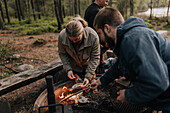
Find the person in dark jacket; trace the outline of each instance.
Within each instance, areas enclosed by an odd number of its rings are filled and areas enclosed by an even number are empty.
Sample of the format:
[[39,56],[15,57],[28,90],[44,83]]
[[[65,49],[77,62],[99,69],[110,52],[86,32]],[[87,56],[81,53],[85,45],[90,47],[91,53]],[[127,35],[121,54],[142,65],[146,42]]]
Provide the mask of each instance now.
[[124,22],[122,15],[118,10],[109,7],[107,8],[103,8],[96,16],[94,22],[94,26],[97,32],[100,36],[102,40],[106,42],[106,45],[114,51],[118,57],[116,63],[112,65],[107,72],[102,75],[98,80],[92,82],[91,87],[93,89],[97,88],[100,85],[106,85],[111,82],[119,76],[127,75],[126,76],[133,84],[133,86],[127,89],[124,89],[117,92],[118,96],[117,101],[122,103],[137,104],[141,104],[149,106],[154,109],[160,111],[160,110],[164,113],[170,113],[170,77],[169,79],[170,73],[170,43],[167,39],[163,37],[153,30],[149,29],[146,24],[142,19],[135,17],[130,17]]
[[94,2],[90,5],[88,7],[85,12],[85,14],[84,19],[88,22],[88,26],[94,29],[93,24],[94,19],[96,15],[100,10],[102,8],[108,5],[109,0],[94,0]]
[[[93,24],[94,19],[96,15],[100,10],[102,8],[108,5],[109,0],[94,0],[94,2],[90,5],[88,7],[85,12],[85,14],[84,19],[88,22],[88,26],[94,29]],[[104,67],[103,63],[104,65],[104,53],[109,49],[104,46],[106,44],[101,40],[100,39],[101,48],[100,63],[100,64],[97,70],[99,71],[96,73],[103,73],[102,69],[103,70],[104,70],[103,67]]]

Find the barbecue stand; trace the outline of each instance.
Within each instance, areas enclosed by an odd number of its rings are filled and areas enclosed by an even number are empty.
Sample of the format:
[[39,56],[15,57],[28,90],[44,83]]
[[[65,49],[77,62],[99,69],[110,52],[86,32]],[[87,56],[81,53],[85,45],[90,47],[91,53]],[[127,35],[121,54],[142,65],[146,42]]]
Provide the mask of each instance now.
[[[69,81],[59,84],[57,84],[53,85],[53,78],[52,76],[48,76],[47,78],[46,76],[47,88],[47,89],[41,93],[39,97],[37,99],[34,105],[33,111],[36,113],[152,113],[152,111],[150,108],[141,106],[139,105],[132,105],[126,104],[116,103],[114,99],[117,97],[116,92],[120,89],[124,89],[125,87],[115,82],[111,84],[113,86],[109,86],[109,88],[105,88],[101,89],[102,90],[100,91],[106,93],[103,91],[111,90],[111,94],[107,94],[111,96],[109,96],[106,98],[101,98],[100,102],[96,108],[96,103],[91,103],[83,104],[81,103],[68,105],[64,105],[60,103],[56,102],[56,97],[60,95],[61,94],[60,89],[62,89],[63,86],[65,86],[69,88],[76,83],[72,82],[74,81]],[[111,88],[112,87],[114,86],[115,89],[108,89]],[[98,95],[94,94],[93,97],[97,96]],[[91,97],[91,94],[87,95],[89,96],[90,95]],[[97,98],[99,97],[95,97]],[[50,94],[47,94],[48,93]],[[101,102],[102,101],[104,102]]]

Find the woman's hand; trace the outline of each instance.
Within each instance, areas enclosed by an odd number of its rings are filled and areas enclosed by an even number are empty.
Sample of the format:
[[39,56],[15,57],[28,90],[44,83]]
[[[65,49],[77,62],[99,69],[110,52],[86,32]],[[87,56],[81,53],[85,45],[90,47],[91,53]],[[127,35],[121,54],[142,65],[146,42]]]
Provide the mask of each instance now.
[[86,78],[84,78],[83,85],[83,86],[80,87],[85,87],[89,84],[89,80]]
[[74,76],[72,71],[70,71],[72,70],[68,71],[67,76],[71,79],[75,79],[77,77]]

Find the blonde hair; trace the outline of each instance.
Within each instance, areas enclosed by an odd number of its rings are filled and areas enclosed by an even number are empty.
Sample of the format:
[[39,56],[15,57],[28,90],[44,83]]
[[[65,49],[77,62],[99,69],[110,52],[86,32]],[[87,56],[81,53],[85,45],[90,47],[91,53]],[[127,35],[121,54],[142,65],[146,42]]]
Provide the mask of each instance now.
[[89,26],[88,25],[86,21],[80,17],[76,17],[74,18],[69,22],[68,23],[66,26],[66,32],[68,36],[75,37],[79,36],[81,34],[85,27]]

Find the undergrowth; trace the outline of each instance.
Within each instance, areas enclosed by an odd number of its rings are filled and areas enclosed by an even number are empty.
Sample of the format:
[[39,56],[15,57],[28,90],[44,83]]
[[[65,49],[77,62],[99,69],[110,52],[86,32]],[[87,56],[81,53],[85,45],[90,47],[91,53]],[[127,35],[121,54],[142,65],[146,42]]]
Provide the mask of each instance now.
[[5,44],[2,43],[0,39],[0,64],[6,64],[10,62],[10,58],[15,50],[15,48],[11,46],[11,44],[12,43],[8,42]]
[[[5,65],[11,63],[12,61],[11,57],[15,50],[15,48],[11,46],[11,44],[12,43],[8,42],[5,44],[4,45],[0,39],[0,66],[4,67]],[[0,75],[1,73],[0,79],[7,77],[13,74],[11,71],[9,71],[4,73],[0,72]]]
[[148,26],[150,28],[156,31],[162,30],[166,30],[169,31],[170,29],[170,25],[167,25],[167,19],[165,17],[163,18],[164,17],[160,18],[154,17],[151,19],[144,17],[142,17]]
[[[5,26],[7,29],[11,29],[16,30],[17,34],[16,34],[17,36],[26,35],[38,35],[43,33],[52,32],[59,32],[58,27],[57,21],[55,17],[43,17],[42,19],[34,21],[34,20],[29,21],[28,19],[19,21],[18,20],[13,18],[12,20],[11,18],[11,22],[10,24],[6,23]],[[73,17],[69,16],[66,16],[68,17],[64,18],[64,22],[62,26],[62,30],[65,26],[67,22],[68,24],[68,21]]]

